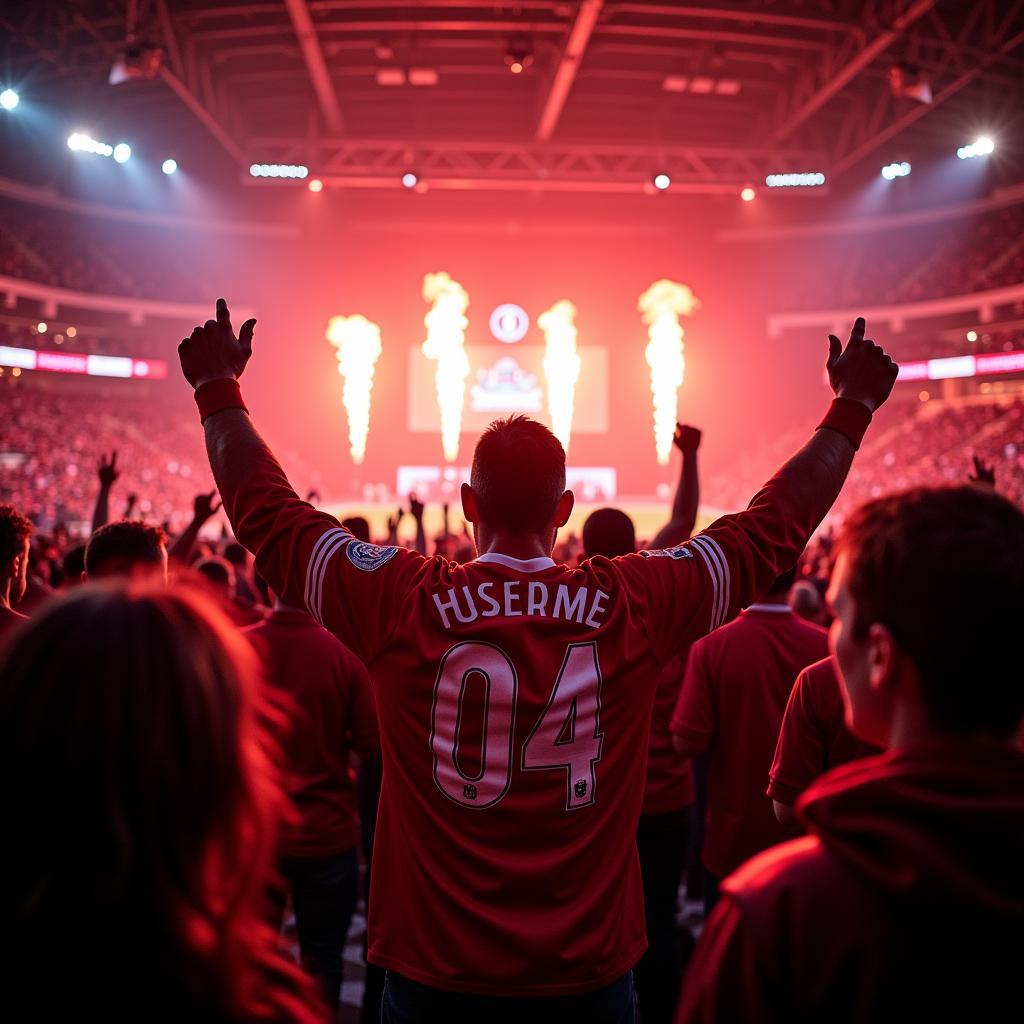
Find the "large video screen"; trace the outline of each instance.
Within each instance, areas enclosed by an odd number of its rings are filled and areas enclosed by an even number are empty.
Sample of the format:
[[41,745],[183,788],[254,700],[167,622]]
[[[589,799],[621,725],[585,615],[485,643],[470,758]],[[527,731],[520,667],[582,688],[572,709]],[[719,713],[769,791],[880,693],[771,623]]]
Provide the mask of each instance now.
[[[514,413],[524,413],[550,426],[546,380],[543,364],[545,349],[543,345],[494,345],[466,345],[470,367],[463,410],[462,431],[477,434],[496,418]],[[605,347],[580,347],[581,368],[575,391],[573,433],[589,434],[604,433],[608,431],[608,352]],[[413,432],[440,432],[440,422],[435,383],[435,363],[424,355],[420,346],[411,346],[409,352],[409,404],[408,427]]]

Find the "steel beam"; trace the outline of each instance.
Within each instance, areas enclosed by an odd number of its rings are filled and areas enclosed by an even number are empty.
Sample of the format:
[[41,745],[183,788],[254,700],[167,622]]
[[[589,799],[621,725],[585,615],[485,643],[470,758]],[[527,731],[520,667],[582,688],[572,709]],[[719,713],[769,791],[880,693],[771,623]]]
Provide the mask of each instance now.
[[284,0],[316,95],[327,129],[336,136],[342,134],[344,129],[340,105],[326,63],[319,39],[305,0]]
[[535,136],[538,141],[544,142],[551,138],[573,84],[598,17],[603,5],[603,0],[583,0],[580,4],[565,47],[557,66],[540,116]]

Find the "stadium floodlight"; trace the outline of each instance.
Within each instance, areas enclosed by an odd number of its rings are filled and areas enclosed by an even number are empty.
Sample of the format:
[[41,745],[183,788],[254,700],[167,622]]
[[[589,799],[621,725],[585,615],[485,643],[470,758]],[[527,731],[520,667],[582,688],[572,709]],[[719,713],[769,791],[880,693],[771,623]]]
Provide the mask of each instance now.
[[745,186],[740,193],[740,198],[745,202],[750,202],[754,200],[756,193],[753,187],[749,186]]
[[169,158],[164,160],[161,166],[162,172],[166,175],[173,175],[178,169],[178,165],[175,159]]
[[904,161],[897,163],[891,163],[881,168],[881,174],[884,179],[891,181],[898,177],[904,177],[909,175],[911,171],[911,166],[909,162]]
[[825,174],[821,172],[792,172],[788,173],[766,174],[765,183],[767,187],[812,187],[825,185],[826,179]]
[[406,171],[401,177],[401,183],[405,188],[410,189],[415,188],[419,180],[417,174],[411,171]]
[[109,157],[114,154],[114,148],[106,143],[95,140],[87,133],[78,131],[73,133],[67,138],[67,145],[72,151],[89,153]]
[[132,152],[130,145],[124,142],[121,142],[114,146],[112,155],[115,161],[120,164],[124,164],[130,159]]
[[10,111],[16,108],[20,102],[20,98],[17,92],[10,88],[5,88],[0,94],[0,106],[5,110]]
[[964,160],[978,157],[990,154],[994,151],[995,145],[993,140],[989,137],[985,136],[981,136],[972,143],[958,148],[957,153],[958,158]]
[[321,192],[324,187],[322,180],[315,178],[309,181],[307,187],[310,192],[317,193]]
[[254,177],[289,178],[305,179],[309,173],[308,168],[302,165],[268,164],[254,164],[249,167],[249,174]]
[[652,181],[654,187],[660,191],[667,190],[671,184],[671,179],[668,173],[662,172],[654,174]]

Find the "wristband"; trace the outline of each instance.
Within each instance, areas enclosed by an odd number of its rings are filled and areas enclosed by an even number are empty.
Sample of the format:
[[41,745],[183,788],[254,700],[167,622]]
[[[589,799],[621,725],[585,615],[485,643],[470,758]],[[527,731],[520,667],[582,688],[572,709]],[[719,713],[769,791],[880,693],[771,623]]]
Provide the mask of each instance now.
[[859,449],[861,443],[872,418],[872,412],[861,402],[851,399],[838,397],[833,400],[825,417],[816,429],[829,428],[839,432],[850,440],[855,449]]
[[248,412],[240,391],[240,387],[237,380],[232,378],[223,378],[206,382],[195,390],[195,399],[199,410],[201,421],[205,422],[208,417],[218,412],[231,408],[238,408]]

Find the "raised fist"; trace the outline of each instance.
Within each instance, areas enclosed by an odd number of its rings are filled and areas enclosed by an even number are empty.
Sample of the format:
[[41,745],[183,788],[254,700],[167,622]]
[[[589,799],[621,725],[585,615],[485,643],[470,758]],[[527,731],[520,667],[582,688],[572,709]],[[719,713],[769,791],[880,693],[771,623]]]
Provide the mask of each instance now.
[[691,426],[677,423],[676,430],[674,435],[673,442],[678,449],[684,454],[696,452],[701,442],[702,435],[700,430]]
[[865,339],[865,319],[858,317],[853,326],[847,346],[844,351],[841,341],[834,335],[829,335],[829,353],[827,364],[829,382],[836,396],[859,401],[873,412],[887,400],[897,379],[898,366],[875,341]]
[[243,323],[237,338],[234,334],[226,301],[222,298],[216,302],[216,320],[208,320],[204,325],[195,327],[190,336],[179,343],[178,352],[183,375],[195,389],[211,380],[240,377],[252,353],[252,340],[256,319],[251,319]]
[[414,493],[410,493],[408,497],[410,509],[410,513],[416,520],[420,520],[422,518],[424,511],[424,506],[423,502],[419,501]]

